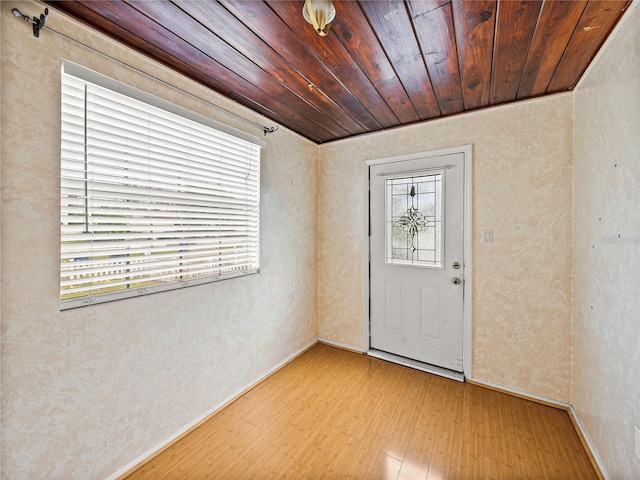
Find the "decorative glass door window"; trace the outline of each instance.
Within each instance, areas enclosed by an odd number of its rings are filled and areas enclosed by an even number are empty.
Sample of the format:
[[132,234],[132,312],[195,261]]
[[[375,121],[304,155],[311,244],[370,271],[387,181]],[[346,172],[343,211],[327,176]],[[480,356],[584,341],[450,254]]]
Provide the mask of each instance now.
[[443,268],[443,188],[444,170],[417,176],[388,177],[385,182],[386,200],[385,222],[386,226],[386,263],[390,264],[407,265],[432,268]]

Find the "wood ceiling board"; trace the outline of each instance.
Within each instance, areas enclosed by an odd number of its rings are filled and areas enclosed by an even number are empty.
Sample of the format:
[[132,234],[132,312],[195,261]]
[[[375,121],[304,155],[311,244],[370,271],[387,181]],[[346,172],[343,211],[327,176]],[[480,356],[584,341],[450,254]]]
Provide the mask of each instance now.
[[408,5],[412,20],[419,41],[433,89],[442,115],[448,115],[462,112],[464,107],[453,18],[452,8],[450,3],[435,2],[430,0],[411,0]]
[[521,0],[523,1],[513,0],[508,2],[500,1],[497,7],[495,37],[492,70],[492,81],[490,99],[490,104],[498,104],[515,100],[517,95],[518,89],[539,14],[542,7],[543,1]]
[[590,1],[585,9],[547,89],[547,93],[573,89],[584,72],[616,24],[622,14],[630,4],[632,0],[626,1],[614,0],[612,1],[598,2]]
[[[327,97],[320,95],[310,95],[308,82],[301,73],[296,70],[274,50],[217,2],[198,2],[187,0],[173,0],[175,4],[186,14],[200,22],[209,31],[209,35],[216,35],[245,58],[250,59],[260,68],[266,72],[282,85],[291,90],[301,100],[319,113],[321,117],[315,115],[309,118],[319,126],[324,125],[334,136],[343,137],[355,132],[361,132],[362,127]],[[146,4],[150,2],[137,0],[134,5],[140,3]]]
[[545,2],[540,15],[517,95],[518,99],[528,98],[543,95],[546,91],[557,66],[568,44],[577,23],[587,3],[587,0],[557,1]]
[[493,48],[495,23],[496,1],[466,0],[452,3],[454,18],[458,56],[461,78],[461,84],[465,111],[489,105]]
[[[307,120],[297,112],[278,100],[271,101],[268,108],[256,101],[256,87],[225,67],[214,61],[199,50],[181,40],[173,34],[122,2],[101,2],[54,2],[52,6],[60,8],[72,15],[79,15],[91,26],[101,31],[108,32],[111,37],[198,81],[208,87],[272,119],[288,118],[296,124],[292,129],[309,138],[313,137],[318,141],[334,137],[331,133],[323,130],[319,132],[306,126]],[[153,43],[132,33],[142,31],[146,35],[153,33]],[[182,57],[190,59],[189,64],[181,61]],[[99,13],[92,9],[99,8]]]
[[64,12],[145,55],[317,143],[321,143],[491,105],[572,89],[631,1],[591,0],[568,1],[558,0],[428,0],[336,1],[336,18],[328,36],[320,38],[302,17],[303,1],[237,0],[110,1],[44,0],[51,7],[50,22],[53,26],[55,9]]
[[367,76],[402,124],[415,122],[420,120],[419,116],[374,33],[371,29],[358,3],[351,1],[335,1],[335,6],[339,13],[331,24],[331,30],[349,53],[353,60]]
[[[280,17],[284,22],[288,21],[291,28],[295,30],[298,36],[317,56],[323,59],[323,63],[332,71],[334,75],[374,118],[378,125],[377,127],[372,123],[368,125],[370,131],[399,125],[399,121],[369,79],[352,58],[333,32],[325,37],[318,35],[302,17],[300,3],[296,1],[267,0],[268,4]],[[322,85],[317,86],[322,90]]]
[[[361,133],[369,131],[366,126],[372,124],[371,128],[376,129],[380,128],[379,124],[363,106],[344,86],[328,67],[300,40],[296,32],[287,24],[266,4],[262,2],[237,2],[225,0],[220,2],[237,18],[267,43],[277,49],[278,53],[290,63],[296,70],[305,72],[305,76],[315,87],[352,116],[361,126]],[[311,28],[302,17],[302,2],[298,15],[301,21]]]
[[404,3],[397,1],[371,1],[359,2],[380,43],[421,119],[434,118],[440,116],[440,109],[418,44],[413,32],[413,27]]
[[275,111],[296,113],[293,117],[289,113],[289,117],[295,120],[298,126],[303,126],[305,130],[313,132],[319,129],[325,129],[331,136],[344,135],[345,130],[336,125],[275,78],[211,32],[198,21],[180,10],[173,3],[140,1],[131,3],[132,8],[165,29],[165,34],[169,39],[174,35],[183,41],[176,40],[172,44],[188,45],[195,51],[202,52],[205,56],[196,63],[209,64],[211,59],[224,66],[229,70],[253,86],[252,98],[263,104],[270,103],[272,98],[277,99],[280,107]]

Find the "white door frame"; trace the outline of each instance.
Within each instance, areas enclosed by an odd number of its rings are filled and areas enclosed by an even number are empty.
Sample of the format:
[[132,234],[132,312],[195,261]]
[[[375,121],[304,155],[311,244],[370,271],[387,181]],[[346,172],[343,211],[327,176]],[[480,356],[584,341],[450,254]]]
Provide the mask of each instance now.
[[396,156],[366,160],[363,163],[364,210],[365,216],[363,236],[363,283],[364,317],[363,321],[364,351],[368,352],[370,348],[370,309],[369,248],[369,223],[370,215],[369,166],[459,153],[464,155],[464,197],[463,201],[464,209],[464,267],[463,300],[463,373],[466,378],[472,378],[472,317],[471,313],[472,303],[472,167],[472,144],[468,144],[447,148],[420,152]]

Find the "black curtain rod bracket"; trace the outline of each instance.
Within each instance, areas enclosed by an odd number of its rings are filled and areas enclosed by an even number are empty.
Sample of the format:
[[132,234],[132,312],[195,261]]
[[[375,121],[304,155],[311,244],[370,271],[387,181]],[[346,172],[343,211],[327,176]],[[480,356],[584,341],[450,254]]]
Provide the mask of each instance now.
[[279,127],[277,124],[276,126],[270,127],[263,126],[262,129],[263,127],[264,136],[267,136],[267,134],[276,132],[279,128]]
[[30,17],[21,13],[17,8],[13,8],[12,11],[13,15],[26,21],[27,22],[32,23],[33,29],[33,33],[34,37],[39,38],[39,32],[44,26],[48,16],[48,8],[45,8],[44,13],[37,17],[30,18]]

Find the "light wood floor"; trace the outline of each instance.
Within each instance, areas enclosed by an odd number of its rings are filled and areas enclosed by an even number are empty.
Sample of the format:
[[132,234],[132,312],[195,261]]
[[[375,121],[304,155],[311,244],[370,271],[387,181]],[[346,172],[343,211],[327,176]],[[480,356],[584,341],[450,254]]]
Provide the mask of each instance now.
[[429,480],[472,479],[540,479],[579,480],[598,479],[566,412],[470,384],[457,382],[321,344],[314,347],[218,413],[172,446],[131,474],[127,479],[342,479],[425,479]]

